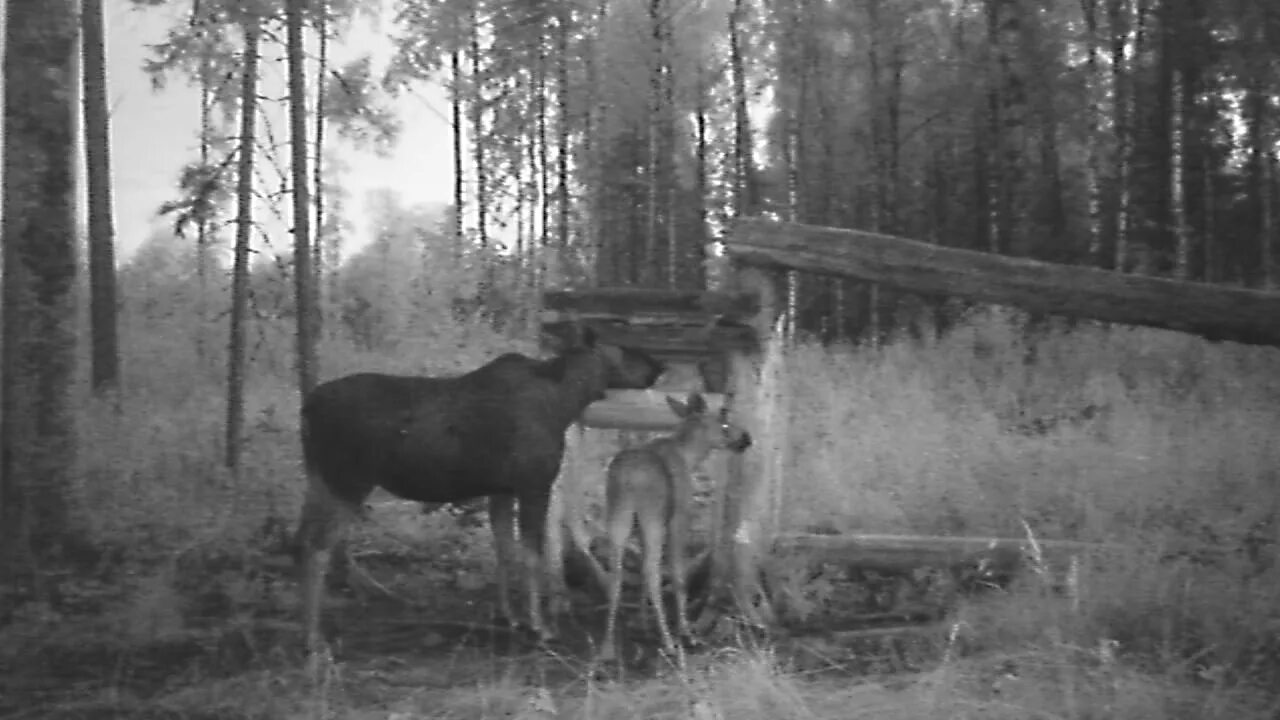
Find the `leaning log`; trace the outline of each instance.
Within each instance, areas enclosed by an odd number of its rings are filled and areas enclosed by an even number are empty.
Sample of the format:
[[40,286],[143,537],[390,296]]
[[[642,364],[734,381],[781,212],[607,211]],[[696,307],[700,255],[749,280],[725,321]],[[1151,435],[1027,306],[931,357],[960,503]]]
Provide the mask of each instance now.
[[1019,307],[1030,312],[1056,314],[1124,324],[1154,327],[1191,333],[1213,341],[1224,340],[1257,345],[1280,346],[1280,293],[1119,273],[1088,267],[1064,265],[929,244],[883,234],[755,219],[736,220],[726,240],[726,251],[733,259],[746,264],[841,276],[882,284],[922,294],[962,297],[973,301]]

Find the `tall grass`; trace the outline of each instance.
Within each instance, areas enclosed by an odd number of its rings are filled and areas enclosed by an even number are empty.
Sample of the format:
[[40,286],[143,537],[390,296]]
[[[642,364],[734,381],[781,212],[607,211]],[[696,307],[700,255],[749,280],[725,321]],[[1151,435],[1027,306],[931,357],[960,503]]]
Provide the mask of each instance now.
[[[873,349],[778,343],[760,371],[765,391],[747,400],[758,443],[747,469],[771,477],[773,529],[1021,536],[1027,526],[1039,537],[1111,542],[1129,549],[1083,567],[1076,606],[1017,600],[967,611],[964,619],[990,648],[1021,655],[1046,680],[1025,686],[1026,702],[1072,717],[1229,717],[1234,698],[1216,710],[1183,699],[1176,677],[1226,683],[1280,667],[1280,589],[1272,545],[1259,555],[1246,552],[1249,541],[1276,540],[1280,457],[1280,360],[1274,350],[1212,344],[1174,333],[1083,324],[1030,329],[1015,312],[978,312],[939,340],[898,340]],[[151,322],[125,322],[126,380],[118,403],[91,403],[81,417],[83,479],[75,498],[89,533],[100,543],[159,558],[194,548],[251,549],[281,524],[291,528],[301,499],[297,414],[288,325],[266,323],[254,342],[246,412],[249,417],[244,469],[234,478],[221,466],[225,384],[221,350],[193,353],[189,326]],[[562,717],[609,717],[1025,717],[970,687],[984,671],[962,664],[932,677],[930,688],[891,708],[863,690],[814,685],[763,656],[745,655],[708,669],[695,693],[669,680],[628,690],[603,685],[564,703]],[[393,346],[362,350],[339,332],[331,332],[320,349],[322,378],[362,369],[425,374],[461,372],[509,350],[536,352],[534,343],[440,314],[416,318],[397,332]],[[597,513],[602,473],[617,438],[592,430],[572,439],[567,472],[573,479],[570,509]],[[1092,405],[1105,408],[1096,418],[1032,438],[1008,432],[1010,423]],[[1112,643],[1153,675],[1115,667],[1089,675],[1078,668],[1105,665],[1094,649]],[[457,696],[442,716],[473,717],[466,696]]]

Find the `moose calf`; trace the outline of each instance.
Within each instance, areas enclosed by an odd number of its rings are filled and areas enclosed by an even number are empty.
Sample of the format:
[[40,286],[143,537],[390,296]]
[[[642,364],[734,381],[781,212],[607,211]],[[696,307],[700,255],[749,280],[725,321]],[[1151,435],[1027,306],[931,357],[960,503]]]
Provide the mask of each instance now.
[[634,525],[639,525],[643,557],[643,578],[649,601],[654,608],[664,650],[674,654],[675,647],[662,602],[660,564],[665,545],[675,600],[676,628],[683,642],[690,639],[687,614],[684,557],[691,509],[693,473],[712,450],[723,449],[743,453],[752,443],[750,435],[729,421],[727,407],[716,413],[709,413],[702,394],[692,393],[685,403],[669,396],[666,401],[682,421],[674,433],[638,447],[623,450],[612,459],[607,472],[606,500],[611,574],[608,595],[608,612],[605,637],[601,653],[604,660],[615,657],[614,641],[616,618],[621,592],[624,548]]

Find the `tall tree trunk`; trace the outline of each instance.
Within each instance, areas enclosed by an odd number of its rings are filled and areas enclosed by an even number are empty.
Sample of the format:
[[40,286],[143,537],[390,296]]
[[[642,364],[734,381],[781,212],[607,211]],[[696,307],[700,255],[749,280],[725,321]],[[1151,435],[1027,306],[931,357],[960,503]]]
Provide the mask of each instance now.
[[734,6],[729,15],[731,78],[733,90],[734,124],[734,191],[733,208],[736,216],[750,216],[759,212],[758,186],[755,179],[755,168],[746,84],[746,77],[744,57],[747,40],[741,30],[747,11],[745,0],[734,0]]
[[[196,249],[197,296],[196,308],[197,320],[194,330],[197,358],[207,357],[207,338],[209,257],[212,236],[210,215],[215,205],[210,201],[201,205],[196,213],[197,232]],[[210,154],[213,141],[213,105],[215,101],[211,86],[213,73],[211,54],[205,49],[201,61],[200,86],[200,165],[203,172],[210,173]],[[217,181],[211,173],[205,177],[207,181]]]
[[[881,41],[885,34],[881,14],[882,9],[881,0],[868,0],[867,5],[870,39],[867,47],[869,80],[869,95],[872,99],[867,121],[875,179],[867,226],[873,232],[883,232],[886,218],[889,214],[889,160],[885,147],[887,134],[884,111],[886,106],[883,73],[883,48]],[[873,347],[880,341],[880,286],[875,283],[866,283],[867,301],[865,331]]]
[[1245,274],[1246,283],[1266,288],[1271,286],[1271,258],[1270,236],[1265,220],[1265,216],[1270,188],[1267,179],[1268,138],[1267,127],[1268,104],[1271,93],[1268,83],[1268,69],[1266,59],[1265,36],[1259,23],[1255,31],[1259,43],[1251,43],[1247,85],[1244,101],[1244,119],[1246,127],[1248,158],[1248,203],[1251,216],[1249,224],[1254,232],[1257,254],[1252,256],[1258,259],[1256,270]]
[[1098,90],[1100,83],[1097,10],[1098,0],[1081,0],[1085,22],[1086,46],[1085,111],[1087,115],[1087,123],[1085,179],[1088,208],[1088,241],[1087,250],[1089,262],[1096,266],[1102,266],[1102,199],[1099,142],[1099,134],[1101,126],[1101,94]]
[[[786,137],[784,141],[784,158],[787,184],[786,205],[787,221],[794,223],[800,222],[800,175],[799,166],[803,153],[798,108],[792,107],[786,110]],[[786,274],[786,297],[785,302],[786,332],[788,336],[793,336],[797,322],[798,272],[789,270]]]
[[1124,273],[1129,252],[1130,186],[1130,156],[1131,134],[1129,126],[1130,86],[1127,75],[1126,49],[1128,44],[1129,29],[1127,0],[1107,0],[1111,39],[1110,44],[1113,97],[1113,114],[1112,125],[1116,136],[1115,169],[1116,195],[1114,255],[1112,266],[1116,270]]
[[[316,26],[319,47],[316,74],[316,103],[314,121],[314,164],[312,185],[314,193],[314,235],[312,242],[313,296],[316,308],[315,317],[317,341],[323,330],[326,302],[323,294],[325,269],[324,244],[325,223],[324,142],[326,119],[326,80],[328,72],[328,23],[329,7],[328,0],[318,0]],[[336,264],[332,264],[329,271],[336,272]]]
[[465,169],[464,165],[465,153],[463,142],[463,103],[464,81],[462,69],[462,53],[460,49],[454,49],[450,56],[452,82],[450,94],[451,110],[451,128],[453,148],[454,185],[453,189],[454,209],[454,254],[455,268],[462,257],[465,245]]
[[304,10],[307,0],[286,0],[286,20],[293,216],[296,325],[296,367],[300,392],[304,397],[315,384],[316,369],[317,315],[310,228],[311,210],[307,161],[305,50],[303,36]]
[[1207,145],[1204,149],[1203,202],[1203,227],[1204,239],[1202,247],[1202,262],[1204,266],[1204,281],[1211,283],[1222,282],[1222,275],[1220,264],[1220,243],[1216,237],[1217,219],[1217,205],[1216,201],[1217,185],[1215,181],[1216,167],[1213,162],[1213,151]]
[[110,160],[109,116],[105,67],[105,43],[102,0],[85,0],[82,4],[83,94],[86,171],[88,191],[89,265],[90,278],[92,385],[96,392],[118,387],[120,362],[118,347],[115,280],[114,235]]
[[260,19],[250,13],[242,20],[244,27],[244,53],[241,72],[240,127],[238,167],[237,204],[238,208],[232,277],[232,289],[228,354],[228,378],[225,463],[234,473],[239,473],[244,423],[244,397],[247,363],[247,324],[250,244],[253,227],[253,181],[257,107],[257,81],[259,57]]
[[661,45],[662,69],[660,76],[662,83],[661,137],[662,141],[660,158],[664,170],[659,178],[660,186],[664,188],[663,213],[666,235],[666,256],[664,260],[666,286],[673,289],[679,285],[681,264],[679,258],[681,240],[678,236],[677,184],[679,180],[676,171],[678,146],[676,124],[675,82],[670,57],[674,51],[671,30],[664,29]]
[[649,114],[646,133],[647,137],[646,184],[647,210],[647,225],[645,234],[643,258],[639,282],[645,286],[655,286],[661,276],[658,248],[660,227],[659,216],[659,195],[660,191],[659,170],[660,154],[659,141],[663,94],[662,90],[663,46],[663,0],[651,0],[648,4],[651,37],[649,75]]
[[[697,79],[697,104],[695,114],[696,141],[695,176],[697,236],[699,240],[706,238],[707,218],[707,210],[706,205],[709,192],[708,167],[708,85],[705,68],[699,65]],[[701,246],[694,249],[699,260],[698,287],[706,287],[707,283],[705,249]]]
[[[538,215],[537,168],[537,121],[524,123],[525,134],[513,133],[514,152],[513,173],[516,190],[515,201],[515,213],[517,224],[517,245],[515,254],[518,274],[517,285],[522,288],[527,281],[533,287],[533,271],[526,274],[528,261],[535,258],[534,250]],[[521,97],[521,76],[517,72],[513,78],[512,96]],[[536,69],[531,66],[527,69],[530,76],[528,85],[531,89],[536,86]],[[526,167],[529,173],[526,181],[525,175]]]
[[[514,153],[515,159],[512,165],[513,180],[516,190],[515,197],[516,241],[515,256],[518,275],[517,286],[523,289],[525,280],[525,267],[527,256],[525,227],[526,219],[529,220],[530,238],[533,234],[535,209],[526,216],[526,207],[536,192],[529,187],[536,181],[532,178],[526,182],[524,173],[526,160],[534,173],[533,160],[535,152],[533,140],[517,134],[511,139],[515,144]],[[513,95],[519,96],[520,90],[517,75]],[[531,124],[526,123],[525,128],[529,135],[533,135],[534,131]]]
[[558,18],[557,37],[558,44],[556,64],[557,76],[556,80],[558,104],[557,115],[557,207],[558,211],[557,232],[557,250],[562,263],[567,256],[570,233],[570,188],[569,161],[571,130],[569,74],[568,70],[569,56],[569,38],[571,18],[571,9],[564,8]]
[[986,189],[987,207],[985,208],[987,249],[993,253],[1001,253],[1000,229],[1003,224],[1001,213],[1003,181],[1002,147],[1007,140],[1001,133],[1002,120],[1001,116],[1002,102],[1000,96],[1001,82],[999,74],[999,54],[998,47],[1001,41],[999,30],[999,0],[984,0],[985,7],[988,57],[985,68],[986,92],[985,143],[984,149],[987,185]]
[[482,75],[480,37],[478,12],[473,8],[470,20],[470,39],[472,126],[471,136],[476,184],[475,197],[477,224],[477,236],[483,269],[484,289],[488,289],[492,283],[492,264],[489,257],[487,217],[488,207],[488,174],[486,164],[484,116],[485,100],[483,90],[485,83]]
[[882,40],[884,33],[881,21],[881,0],[867,0],[868,32],[870,39],[867,45],[867,53],[869,80],[868,88],[869,106],[867,114],[868,133],[874,178],[869,227],[874,232],[881,232],[888,202],[887,179],[888,170],[884,142],[884,99],[882,65]]
[[1262,256],[1263,278],[1263,288],[1272,291],[1275,287],[1274,246],[1276,239],[1274,220],[1274,210],[1277,189],[1276,184],[1276,157],[1274,153],[1269,151],[1266,157],[1260,222],[1261,228],[1260,237]]
[[604,284],[620,284],[623,280],[623,270],[621,264],[621,250],[616,242],[607,241],[603,229],[611,221],[605,188],[605,145],[598,136],[610,109],[606,96],[600,89],[601,44],[600,40],[608,15],[608,0],[598,0],[595,16],[595,34],[586,52],[586,74],[591,103],[587,115],[583,141],[584,155],[590,164],[588,187],[590,211],[587,231],[588,241],[595,250],[595,266],[597,282]]
[[537,48],[534,89],[536,96],[536,130],[538,201],[539,215],[539,254],[548,244],[551,232],[550,227],[550,151],[548,140],[547,57],[545,42],[539,37]]
[[1014,200],[1014,189],[1018,180],[1020,139],[1022,131],[1020,113],[1014,113],[1021,104],[1019,80],[1015,76],[1011,53],[1019,34],[1018,6],[1006,0],[986,0],[987,42],[991,56],[987,64],[987,126],[989,227],[988,246],[992,252],[1009,252],[1016,234]]
[[[68,496],[76,459],[74,402],[71,395],[76,363],[76,293],[77,257],[75,162],[75,70],[78,30],[75,4],[70,0],[13,0],[8,3],[4,66],[3,281],[3,356],[0,360],[0,560],[0,573],[24,573],[63,558],[73,542]],[[47,600],[40,573],[32,574],[38,598]]]
[[1184,181],[1185,173],[1186,116],[1183,96],[1186,92],[1183,75],[1175,70],[1172,79],[1172,92],[1170,125],[1170,167],[1169,190],[1170,219],[1175,240],[1175,253],[1174,276],[1180,280],[1187,280],[1190,272],[1191,236],[1187,218]]
[[1014,55],[1021,42],[1023,17],[1021,4],[1012,0],[995,0],[1000,6],[998,32],[1001,37],[997,47],[1000,113],[1000,124],[998,130],[1002,152],[999,157],[1000,169],[1000,193],[998,197],[998,245],[1001,252],[1007,253],[1013,250],[1014,240],[1021,235],[1021,214],[1017,206],[1017,190],[1023,181],[1022,146],[1026,131],[1026,94],[1019,67],[1015,66]]

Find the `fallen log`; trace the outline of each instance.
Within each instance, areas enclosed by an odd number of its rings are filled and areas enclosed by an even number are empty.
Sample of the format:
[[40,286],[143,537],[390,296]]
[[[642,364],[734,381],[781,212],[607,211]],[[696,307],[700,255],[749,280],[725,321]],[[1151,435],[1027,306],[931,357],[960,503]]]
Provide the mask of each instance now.
[[1108,322],[1164,328],[1198,335],[1209,340],[1280,347],[1280,293],[1122,273],[1087,267],[1057,264],[931,244],[883,234],[749,218],[736,219],[726,242],[726,253],[735,260],[757,266],[799,270],[873,282],[920,294],[963,297],[973,301],[1019,307],[1030,312],[1057,314]]
[[[993,553],[1000,557],[1008,557],[1010,552],[1021,554],[1031,550],[1032,542],[1022,538],[926,536],[876,534],[821,534],[795,533],[776,536],[773,546],[773,557],[784,562],[800,559],[815,563],[824,562],[839,563],[864,569],[891,572],[903,572],[926,566],[943,567],[965,562],[984,553]],[[1116,550],[1122,546],[1074,541],[1037,540],[1035,544],[1047,559],[1052,560],[1102,550]]]

